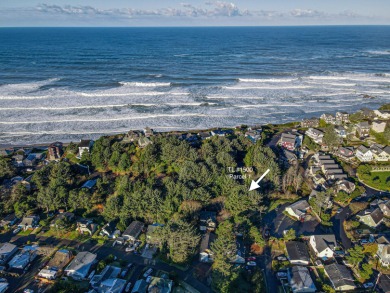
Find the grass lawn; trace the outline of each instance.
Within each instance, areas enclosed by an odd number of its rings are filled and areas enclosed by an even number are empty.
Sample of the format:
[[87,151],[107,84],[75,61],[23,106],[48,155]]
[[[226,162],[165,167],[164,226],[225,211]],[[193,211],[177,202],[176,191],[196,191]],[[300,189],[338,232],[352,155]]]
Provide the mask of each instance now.
[[58,231],[54,229],[51,229],[42,234],[42,236],[49,237],[53,237],[61,239],[76,240],[83,242],[89,239],[90,239],[89,235],[81,235],[75,230],[64,232]]
[[365,175],[361,176],[359,176],[360,179],[369,186],[374,188],[383,190],[390,191],[390,172],[372,172],[371,171],[370,176]]
[[30,235],[33,231],[34,230],[24,230],[26,231],[22,230],[17,234],[21,236],[26,236]]

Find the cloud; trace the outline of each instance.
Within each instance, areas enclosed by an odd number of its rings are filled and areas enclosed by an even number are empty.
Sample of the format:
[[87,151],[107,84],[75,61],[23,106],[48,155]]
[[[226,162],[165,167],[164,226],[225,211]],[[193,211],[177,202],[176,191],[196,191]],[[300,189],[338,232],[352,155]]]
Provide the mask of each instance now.
[[[232,2],[218,1],[209,1],[200,5],[196,5],[186,2],[181,3],[175,7],[163,7],[152,9],[137,9],[132,7],[114,8],[98,8],[93,6],[79,5],[66,5],[42,4],[32,7],[0,9],[0,25],[10,25],[14,24],[21,25],[35,22],[40,25],[109,25],[154,25],[158,24],[179,25],[264,25],[325,24],[357,24],[378,22],[379,18],[367,15],[361,15],[349,10],[333,13],[307,8],[298,8],[291,10],[279,11],[246,9]],[[382,23],[390,23],[389,18],[381,18]]]

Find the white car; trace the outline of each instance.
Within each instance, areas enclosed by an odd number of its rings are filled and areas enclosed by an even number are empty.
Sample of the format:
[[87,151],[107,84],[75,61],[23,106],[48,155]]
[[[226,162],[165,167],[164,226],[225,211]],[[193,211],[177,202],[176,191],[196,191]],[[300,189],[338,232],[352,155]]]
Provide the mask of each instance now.
[[286,279],[287,277],[287,273],[283,271],[278,271],[280,272],[277,272],[276,276],[278,277],[276,278],[282,279]]
[[250,262],[247,262],[247,266],[256,266],[257,265],[256,262],[252,261],[248,261]]
[[131,252],[135,250],[134,246],[129,246],[125,248],[126,253],[127,252]]
[[151,274],[153,271],[152,267],[151,269],[150,267],[143,275],[144,278],[147,278],[150,274],[151,276]]
[[149,283],[147,284],[151,283],[152,279],[152,276],[148,276],[146,279],[146,283]]
[[18,234],[21,230],[21,228],[19,227],[17,228],[14,230],[13,229],[13,234]]

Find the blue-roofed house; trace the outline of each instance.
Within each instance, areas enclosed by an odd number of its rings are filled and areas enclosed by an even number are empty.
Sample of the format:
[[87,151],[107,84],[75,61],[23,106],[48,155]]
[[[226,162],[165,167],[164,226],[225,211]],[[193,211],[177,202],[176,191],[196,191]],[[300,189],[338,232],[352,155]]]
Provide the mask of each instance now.
[[97,182],[97,179],[92,179],[87,181],[82,185],[81,189],[82,188],[92,189],[96,184]]

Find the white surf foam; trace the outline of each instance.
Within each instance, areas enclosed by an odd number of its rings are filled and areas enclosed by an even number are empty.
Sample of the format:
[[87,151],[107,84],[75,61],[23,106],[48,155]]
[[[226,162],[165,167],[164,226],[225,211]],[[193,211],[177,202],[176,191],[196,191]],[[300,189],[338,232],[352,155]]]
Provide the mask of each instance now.
[[238,78],[239,82],[256,83],[282,83],[291,82],[295,80],[297,79],[281,79],[283,78],[277,79],[272,78],[270,79],[258,79],[242,78]]
[[303,89],[310,88],[313,86],[303,85],[292,85],[290,86],[224,86],[223,88],[231,90],[237,90],[256,89],[263,89],[274,90],[293,89]]
[[155,82],[118,82],[123,86],[140,87],[167,87],[171,86],[171,83]]

